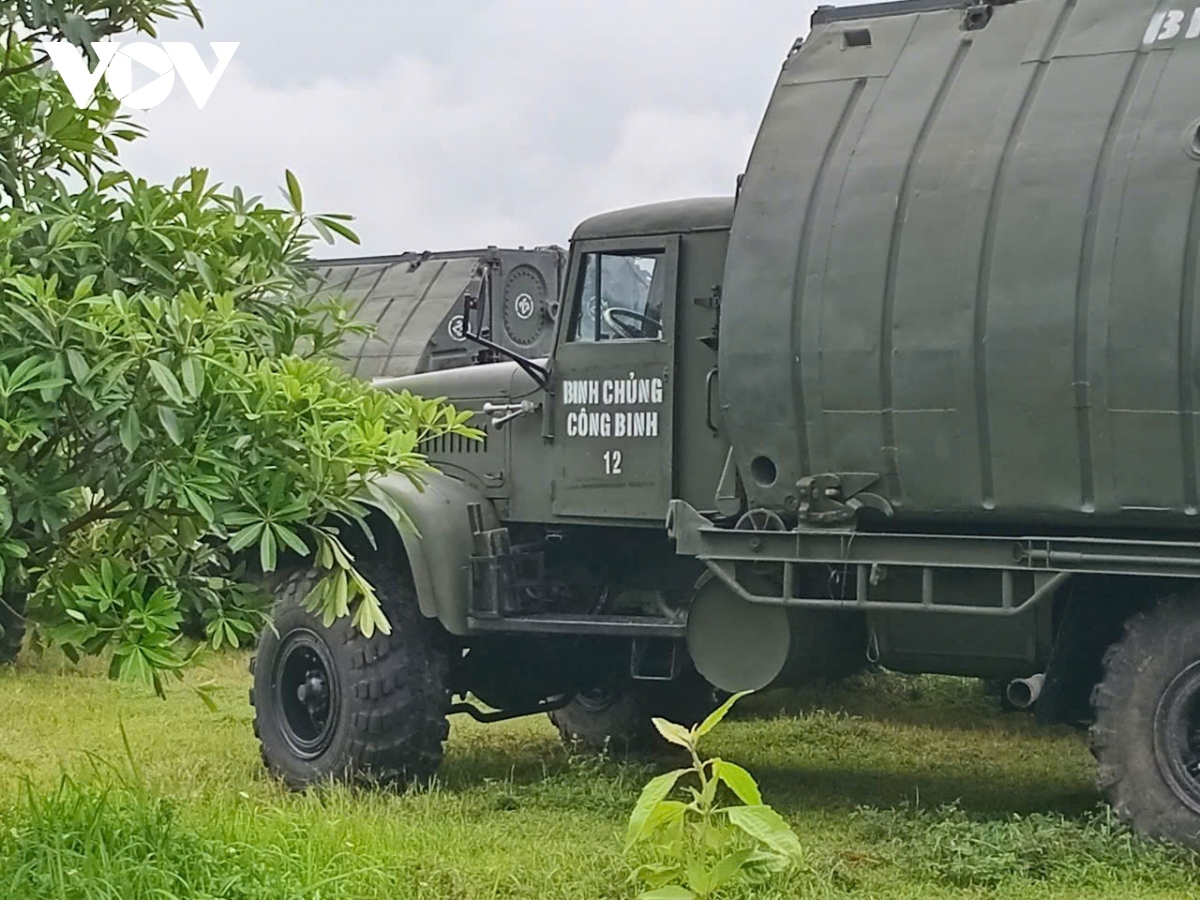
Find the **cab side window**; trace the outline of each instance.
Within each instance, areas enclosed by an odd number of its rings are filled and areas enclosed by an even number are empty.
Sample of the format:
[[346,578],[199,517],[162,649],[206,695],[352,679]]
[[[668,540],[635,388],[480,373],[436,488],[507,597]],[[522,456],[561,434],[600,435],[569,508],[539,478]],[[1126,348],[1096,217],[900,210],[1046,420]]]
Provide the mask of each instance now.
[[583,256],[569,336],[571,342],[594,342],[620,340],[657,340],[661,338],[665,271],[658,254],[642,252],[625,254],[624,253],[588,253]]

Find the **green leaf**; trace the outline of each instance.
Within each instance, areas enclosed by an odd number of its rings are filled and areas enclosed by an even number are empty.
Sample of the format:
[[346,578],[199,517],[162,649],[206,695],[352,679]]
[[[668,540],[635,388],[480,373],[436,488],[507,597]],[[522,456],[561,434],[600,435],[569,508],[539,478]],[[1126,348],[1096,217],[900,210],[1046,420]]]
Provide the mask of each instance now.
[[229,540],[229,548],[231,552],[238,553],[258,541],[264,528],[266,527],[264,523],[260,522],[250,527],[241,529]]
[[703,857],[696,855],[690,855],[686,861],[687,885],[700,896],[708,896],[711,890],[709,874]]
[[344,568],[336,573],[333,583],[333,606],[335,615],[340,618],[349,612],[349,581],[347,573]]
[[330,245],[336,242],[333,234],[323,221],[318,218],[311,219],[311,224],[320,238]]
[[637,900],[694,900],[697,896],[693,891],[681,886],[667,886],[639,894]]
[[130,405],[122,417],[119,429],[119,439],[126,450],[132,454],[140,445],[142,438],[141,423],[135,406]]
[[178,446],[183,444],[183,435],[179,420],[175,412],[168,407],[158,404],[157,409],[158,417],[164,429],[173,443]]
[[690,769],[677,769],[651,779],[643,789],[629,819],[626,836],[626,850],[630,848],[647,834],[647,826],[657,806],[666,799],[682,776],[688,773]]
[[374,591],[360,591],[361,598],[351,623],[367,638],[371,637],[377,631],[386,634],[391,633],[391,626]]
[[197,358],[193,356],[188,356],[183,359],[182,367],[183,383],[188,393],[193,399],[199,397],[204,388],[205,382],[204,364]]
[[285,175],[287,186],[287,196],[294,212],[299,213],[303,212],[303,197],[300,184],[294,173],[290,169],[285,171]]
[[182,404],[184,400],[183,392],[178,381],[173,373],[163,364],[156,360],[149,360],[149,367],[156,380],[171,399],[177,404]]
[[148,685],[152,684],[154,680],[154,670],[140,647],[135,646],[128,648],[127,654],[119,663],[119,680],[136,682]]
[[184,493],[188,502],[194,510],[208,522],[214,521],[214,512],[210,504],[200,492],[187,485],[184,485]]
[[752,806],[762,805],[763,801],[760,790],[755,780],[747,770],[736,764],[723,760],[718,759],[713,762],[714,775],[729,788],[744,804]]
[[641,865],[630,875],[630,881],[645,883],[650,890],[665,886],[684,877],[684,867],[677,862],[673,863],[662,863],[654,862]]
[[272,572],[276,569],[277,555],[277,545],[273,529],[269,528],[264,528],[260,541],[260,561],[263,572]]
[[755,851],[748,849],[743,849],[732,853],[722,858],[713,868],[709,875],[709,891],[717,890],[734,878],[751,859],[755,855]]
[[201,684],[193,687],[193,691],[205,706],[209,712],[215,713],[218,712],[218,706],[213,696],[216,686],[215,684]]
[[315,217],[314,221],[323,225],[329,230],[339,235],[354,244],[358,245],[362,242],[359,237],[354,231],[344,224],[330,217],[324,216]]
[[295,532],[283,525],[276,523],[271,525],[279,541],[294,551],[306,557],[309,555],[309,549],[301,539]]
[[794,832],[784,819],[768,805],[730,807],[722,811],[733,825],[755,840],[760,842],[776,852],[795,860],[800,860],[804,854],[803,848]]
[[96,275],[88,275],[79,280],[73,293],[73,300],[77,302],[87,297],[91,296],[93,288],[97,279]]
[[670,800],[662,800],[653,808],[642,829],[643,839],[652,835],[661,828],[668,828],[680,820],[684,818],[689,805],[680,801]]
[[77,383],[81,386],[86,384],[92,373],[90,368],[82,353],[74,348],[69,348],[66,353],[69,367]]
[[731,696],[717,709],[710,714],[696,729],[696,737],[701,737],[712,731],[726,716],[732,707],[737,701],[753,692],[751,691],[742,691]]
[[652,722],[660,734],[669,742],[690,750],[693,746],[693,741],[690,731],[683,726],[661,718],[653,718]]

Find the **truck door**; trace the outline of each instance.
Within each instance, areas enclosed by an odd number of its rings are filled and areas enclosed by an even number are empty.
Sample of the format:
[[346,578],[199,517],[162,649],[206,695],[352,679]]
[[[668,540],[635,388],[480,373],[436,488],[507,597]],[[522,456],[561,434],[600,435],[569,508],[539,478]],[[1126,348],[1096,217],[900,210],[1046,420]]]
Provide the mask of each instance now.
[[664,520],[673,489],[672,465],[675,302],[679,239],[658,237],[588,242],[574,246],[568,294],[568,315],[563,317],[553,369],[554,400],[552,410],[555,448],[551,495],[555,515],[608,519]]

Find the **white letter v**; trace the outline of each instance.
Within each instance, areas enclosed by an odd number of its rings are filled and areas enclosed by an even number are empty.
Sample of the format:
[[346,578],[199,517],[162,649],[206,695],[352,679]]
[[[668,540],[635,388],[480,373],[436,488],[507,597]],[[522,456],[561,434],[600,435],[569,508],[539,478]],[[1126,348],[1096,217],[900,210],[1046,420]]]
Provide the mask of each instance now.
[[205,67],[197,51],[190,42],[163,42],[162,45],[199,108],[203,109],[215,87],[239,46],[239,42],[210,42],[211,47],[217,57],[217,64],[211,74]]
[[86,57],[82,50],[67,41],[39,42],[38,47],[49,56],[78,106],[82,108],[89,106],[93,98],[96,86],[120,48],[120,42],[104,41],[91,43],[98,60],[94,71],[89,71]]

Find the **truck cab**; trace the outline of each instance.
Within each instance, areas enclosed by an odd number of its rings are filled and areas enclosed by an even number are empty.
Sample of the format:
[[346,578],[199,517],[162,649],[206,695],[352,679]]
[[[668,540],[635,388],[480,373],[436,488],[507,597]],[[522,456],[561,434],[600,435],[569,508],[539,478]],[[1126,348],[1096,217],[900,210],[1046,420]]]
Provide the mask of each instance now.
[[[583,221],[572,237],[557,327],[551,352],[532,371],[515,361],[416,375],[379,383],[382,388],[450,399],[460,409],[474,409],[485,440],[438,439],[424,448],[436,468],[479,494],[479,517],[458,539],[471,544],[465,558],[445,560],[447,591],[436,604],[436,616],[448,631],[476,645],[473,654],[490,656],[495,635],[554,636],[572,644],[571,665],[561,672],[565,692],[594,690],[597,683],[676,680],[692,668],[683,645],[687,603],[704,567],[675,553],[663,525],[672,500],[680,498],[713,514],[737,499],[728,441],[719,424],[717,359],[722,273],[734,206],[733,198],[701,198],[610,212]],[[558,660],[559,648],[543,640],[524,654],[547,652]],[[544,701],[545,684],[531,690],[525,706]]]
[[540,361],[550,374],[544,387],[513,362],[383,382],[382,387],[451,398],[458,407],[478,409],[478,423],[489,431],[486,446],[459,442],[429,445],[430,462],[477,484],[500,508],[505,522],[660,529],[671,498],[682,496],[707,509],[729,448],[717,427],[716,389],[717,333],[721,278],[733,209],[732,198],[709,198],[653,205],[596,216],[580,224],[572,239],[558,326],[550,354]]

